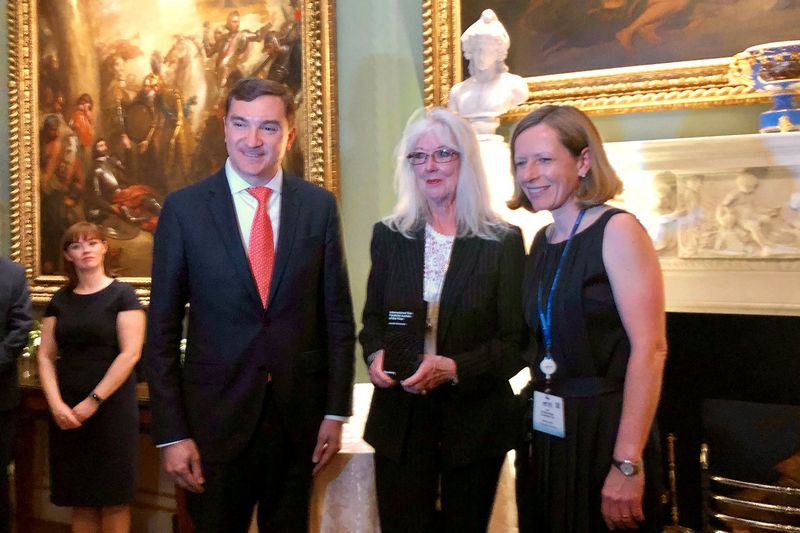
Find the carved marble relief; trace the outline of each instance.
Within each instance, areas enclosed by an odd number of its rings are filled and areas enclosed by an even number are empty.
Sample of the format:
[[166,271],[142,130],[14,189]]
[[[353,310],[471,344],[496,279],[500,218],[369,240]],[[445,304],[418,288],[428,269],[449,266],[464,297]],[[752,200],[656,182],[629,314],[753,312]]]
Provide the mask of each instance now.
[[800,132],[607,143],[605,147],[612,165],[624,182],[624,193],[615,201],[636,215],[649,233],[659,254],[665,285],[666,306],[669,311],[790,315],[800,316],[800,145]]
[[703,173],[662,171],[650,173],[648,180],[637,180],[637,186],[627,179],[623,198],[626,208],[636,213],[649,232],[656,248],[662,258],[676,257],[682,259],[800,259],[800,177],[800,167],[773,166],[707,171]]

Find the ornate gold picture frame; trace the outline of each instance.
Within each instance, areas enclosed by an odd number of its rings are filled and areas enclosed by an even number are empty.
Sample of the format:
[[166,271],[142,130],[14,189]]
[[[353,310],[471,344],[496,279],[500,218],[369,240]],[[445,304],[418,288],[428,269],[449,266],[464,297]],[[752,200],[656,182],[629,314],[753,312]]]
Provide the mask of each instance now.
[[[547,104],[573,105],[595,115],[748,104],[768,102],[768,98],[744,85],[730,82],[728,76],[730,57],[712,59],[682,60],[677,62],[627,66],[597,70],[541,75],[526,78],[530,95],[527,102],[510,110],[501,118],[505,121],[517,120],[535,108]],[[547,0],[520,0],[513,2],[500,2],[469,0],[422,0],[425,106],[446,105],[450,88],[462,79],[462,64],[460,38],[465,23],[475,21],[461,21],[464,8],[468,5],[476,21],[481,9],[496,5],[515,6],[522,13],[528,5],[544,10],[557,7],[584,15],[579,5],[569,0],[554,2]],[[612,7],[639,6],[643,11],[649,3],[644,0],[607,0],[596,2],[600,7],[589,12]],[[591,26],[574,25],[569,28],[586,40],[586,34],[596,30]],[[526,22],[518,17],[511,22],[520,25]],[[614,38],[613,32],[605,41],[604,47]],[[742,20],[742,31],[746,30],[748,20]],[[677,5],[692,5],[685,2],[672,2]],[[511,47],[519,46],[512,37]],[[780,14],[770,13],[774,20]],[[644,43],[640,37],[634,44]],[[780,34],[771,40],[781,40]]]
[[[205,177],[191,164],[207,154],[202,136],[211,134],[218,146],[222,136],[220,104],[230,81],[245,74],[280,80],[296,90],[299,151],[286,156],[307,179],[339,194],[335,11],[335,0],[73,0],[8,0],[11,221],[11,257],[26,266],[35,303],[45,303],[65,281],[49,257],[64,228],[43,232],[46,227],[90,218],[99,211],[81,203],[97,190],[98,140],[104,140],[110,153],[114,138],[122,152],[136,155],[138,175],[128,170],[107,199],[105,216],[122,219],[118,226],[109,225],[120,242],[128,238],[125,232],[143,236],[144,245],[121,244],[118,251],[117,277],[134,285],[145,302],[149,297],[149,242],[164,194]],[[167,56],[180,44],[186,44],[201,71],[195,68],[196,88],[205,81],[208,97],[205,106],[198,90],[181,90],[179,64]],[[152,167],[154,159],[160,161],[163,187],[142,181],[154,175],[140,170]],[[147,149],[157,145],[161,127],[163,149],[152,157]],[[221,154],[206,165],[224,163],[224,143]],[[240,53],[222,62],[222,53]],[[120,156],[116,166],[125,170],[124,158]],[[194,24],[188,31],[187,8]],[[216,115],[219,128],[211,124]],[[183,181],[177,182],[175,168]]]

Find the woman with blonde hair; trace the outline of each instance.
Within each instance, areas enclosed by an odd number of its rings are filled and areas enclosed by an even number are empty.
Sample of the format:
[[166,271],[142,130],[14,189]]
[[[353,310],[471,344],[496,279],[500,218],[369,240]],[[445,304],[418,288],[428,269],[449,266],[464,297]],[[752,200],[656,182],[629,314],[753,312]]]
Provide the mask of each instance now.
[[104,260],[108,247],[102,227],[82,221],[67,229],[62,239],[61,247],[68,279],[67,284],[56,292],[45,310],[38,361],[41,384],[52,415],[49,431],[51,501],[56,505],[73,507],[72,533],[125,533],[130,531],[130,505],[135,493],[134,483],[139,421],[135,378],[132,371],[141,354],[145,322],[144,313],[133,288],[112,278],[107,271]]
[[576,108],[565,106],[543,106],[519,121],[510,141],[516,191],[508,206],[552,213],[553,223],[540,230],[532,243],[526,271],[523,301],[530,332],[532,386],[532,442],[518,453],[517,482],[520,532],[579,533],[626,529],[660,533],[660,455],[658,435],[654,423],[666,354],[664,294],[658,258],[646,231],[631,214],[604,204],[622,190],[622,184],[606,157],[599,134],[588,117]]
[[[516,436],[514,398],[508,380],[524,366],[520,354],[524,325],[521,303],[524,247],[520,230],[503,222],[490,208],[488,187],[475,134],[467,122],[449,111],[435,107],[408,124],[398,148],[397,172],[398,200],[392,214],[374,226],[371,247],[372,261],[360,337],[374,391],[364,437],[375,449],[376,488],[381,526],[383,533],[433,531],[458,532],[486,532],[502,463]],[[408,377],[391,373],[385,362],[390,313],[409,309],[418,314],[418,326],[419,365]]]

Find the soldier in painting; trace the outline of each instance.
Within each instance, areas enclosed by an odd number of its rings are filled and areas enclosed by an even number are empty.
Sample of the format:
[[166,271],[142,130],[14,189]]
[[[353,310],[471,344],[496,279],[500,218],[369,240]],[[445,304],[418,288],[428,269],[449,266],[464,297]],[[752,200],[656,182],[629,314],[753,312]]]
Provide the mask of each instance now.
[[94,118],[92,112],[94,103],[92,97],[87,92],[79,96],[76,102],[76,108],[70,119],[69,125],[79,139],[78,154],[82,169],[85,171],[89,169],[91,165],[91,148],[94,135]]
[[216,57],[215,63],[216,77],[216,87],[221,97],[224,93],[224,89],[237,81],[244,76],[239,67],[249,59],[252,51],[252,44],[263,41],[266,34],[272,27],[272,22],[269,22],[256,31],[240,30],[240,15],[238,11],[233,11],[228,14],[224,32],[212,43],[209,38],[211,27],[209,21],[203,24],[203,45],[208,58]]
[[[131,185],[123,187],[126,177],[126,170],[121,161],[109,153],[106,141],[101,138],[96,141],[93,149],[92,190],[91,201],[87,207],[87,220],[105,226],[111,237],[117,237],[120,225],[115,223],[118,218],[129,224],[150,232],[154,232],[161,209],[156,192],[149,187],[142,185]],[[124,137],[129,147],[133,147],[128,139]]]
[[69,226],[83,219],[82,204],[82,196],[84,185],[84,176],[77,156],[78,138],[73,132],[63,136],[60,132],[60,122],[57,116],[49,115],[45,120],[40,136],[40,177],[41,199],[41,221],[42,225],[41,242],[42,274],[52,274],[58,271],[61,260],[60,237]]

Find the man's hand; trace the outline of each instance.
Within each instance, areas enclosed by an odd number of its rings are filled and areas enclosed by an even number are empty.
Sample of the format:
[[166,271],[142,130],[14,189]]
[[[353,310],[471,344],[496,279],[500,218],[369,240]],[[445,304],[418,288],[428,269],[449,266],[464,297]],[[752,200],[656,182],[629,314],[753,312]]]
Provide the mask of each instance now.
[[203,485],[205,481],[203,477],[199,451],[193,439],[186,439],[169,445],[162,449],[162,454],[164,467],[167,472],[174,480],[179,485],[185,489],[197,493],[202,493],[204,489]]
[[342,430],[343,422],[338,420],[324,419],[320,427],[317,444],[312,457],[312,461],[315,465],[312,475],[315,475],[322,470],[340,449],[341,445]]

